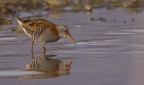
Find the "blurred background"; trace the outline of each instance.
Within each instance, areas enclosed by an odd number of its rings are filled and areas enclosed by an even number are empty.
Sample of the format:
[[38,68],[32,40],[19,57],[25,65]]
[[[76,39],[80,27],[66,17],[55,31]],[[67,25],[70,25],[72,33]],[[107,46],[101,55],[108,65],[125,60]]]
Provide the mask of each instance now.
[[[72,12],[76,13],[79,12],[83,12],[87,14],[88,15],[92,13],[93,13],[93,9],[97,9],[106,8],[107,10],[111,10],[119,8],[123,8],[127,10],[130,13],[143,13],[144,7],[144,0],[0,0],[0,25],[7,24],[12,24],[16,17],[28,18],[41,17],[46,16],[51,17],[55,16],[54,17],[60,16],[61,13],[68,12]],[[2,29],[2,26],[1,27]]]
[[12,16],[19,17],[21,11],[22,12],[30,12],[34,14],[35,15],[42,15],[41,11],[44,11],[49,13],[47,14],[54,13],[72,12],[83,12],[87,11],[92,12],[93,9],[99,8],[108,8],[106,9],[110,10],[118,8],[124,8],[128,9],[131,13],[139,13],[143,12],[144,8],[144,0],[0,0],[0,16],[3,17],[8,17]]
[[[13,20],[14,22],[16,17],[29,18],[43,17],[44,16],[51,17],[55,17],[60,16],[61,13],[68,12],[72,12],[76,13],[79,12],[83,12],[87,14],[88,15],[92,13],[93,13],[93,9],[97,9],[106,8],[107,10],[111,10],[119,8],[123,8],[127,10],[130,13],[143,13],[144,7],[144,0],[0,0],[0,25],[7,24],[12,24]],[[1,27],[2,29],[2,26]]]

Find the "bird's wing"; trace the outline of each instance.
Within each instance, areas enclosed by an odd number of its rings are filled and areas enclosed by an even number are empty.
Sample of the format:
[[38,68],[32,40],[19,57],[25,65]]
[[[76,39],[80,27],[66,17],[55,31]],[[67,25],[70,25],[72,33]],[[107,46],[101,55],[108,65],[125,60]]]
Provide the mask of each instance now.
[[22,25],[22,27],[25,29],[23,29],[26,34],[31,35],[39,34],[39,35],[48,28],[48,25],[41,23],[36,23],[33,25],[30,24],[27,26]]
[[48,30],[52,33],[56,35],[58,35],[58,32],[55,26],[56,25],[52,23],[52,22],[40,19],[37,20],[36,18],[35,20],[33,20],[29,22],[27,27],[24,27],[27,32],[27,34],[34,35],[38,35],[42,34],[45,30]]
[[31,36],[34,32],[35,31],[33,31],[27,27],[22,25],[23,26],[21,26],[23,30],[27,35]]
[[54,24],[42,23],[37,23],[37,27],[36,27],[32,29],[33,31],[38,33],[39,34],[43,33],[45,30],[49,30],[50,31],[56,35],[58,35],[58,32]]
[[40,36],[45,30],[49,28],[49,26],[44,24],[38,24],[36,28],[35,27],[33,35],[35,35]]

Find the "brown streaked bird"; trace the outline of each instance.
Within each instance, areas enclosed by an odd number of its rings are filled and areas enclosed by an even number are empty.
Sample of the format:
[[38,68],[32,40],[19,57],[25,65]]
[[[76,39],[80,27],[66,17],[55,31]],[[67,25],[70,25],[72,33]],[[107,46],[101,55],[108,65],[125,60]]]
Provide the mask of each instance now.
[[43,47],[43,52],[46,53],[46,49],[45,46],[47,42],[53,42],[58,41],[61,37],[65,36],[69,38],[72,42],[76,44],[75,40],[72,37],[69,32],[68,28],[64,25],[58,25],[46,20],[42,19],[37,19],[27,20],[23,20],[19,18],[17,18],[17,20],[20,25],[25,33],[30,37],[31,37],[32,41],[31,45],[32,44],[31,52],[33,53],[33,47],[34,43],[37,43]]

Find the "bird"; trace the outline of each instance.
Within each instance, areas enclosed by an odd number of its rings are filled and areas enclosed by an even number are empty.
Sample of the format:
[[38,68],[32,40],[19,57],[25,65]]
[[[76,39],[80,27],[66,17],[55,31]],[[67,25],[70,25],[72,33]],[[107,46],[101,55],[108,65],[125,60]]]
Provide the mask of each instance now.
[[46,46],[45,48],[46,43],[50,42],[54,42],[58,41],[61,37],[65,37],[69,38],[76,46],[76,42],[72,37],[67,27],[68,26],[63,25],[59,25],[47,20],[43,19],[32,19],[26,20],[19,18],[17,18],[17,21],[25,33],[32,39],[31,44],[31,51],[33,54],[33,47],[34,43],[38,43],[37,44],[42,46],[43,50],[43,53],[46,53]]

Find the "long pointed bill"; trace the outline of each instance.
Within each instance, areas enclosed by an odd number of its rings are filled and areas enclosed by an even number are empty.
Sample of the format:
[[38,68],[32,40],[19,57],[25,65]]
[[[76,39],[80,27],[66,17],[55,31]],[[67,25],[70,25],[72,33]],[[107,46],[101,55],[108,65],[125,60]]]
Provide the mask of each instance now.
[[76,46],[76,41],[74,40],[70,34],[65,35],[72,41],[70,42],[73,42]]

